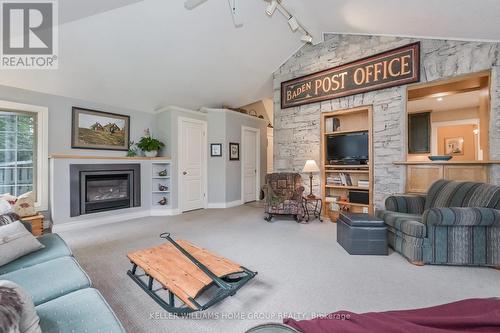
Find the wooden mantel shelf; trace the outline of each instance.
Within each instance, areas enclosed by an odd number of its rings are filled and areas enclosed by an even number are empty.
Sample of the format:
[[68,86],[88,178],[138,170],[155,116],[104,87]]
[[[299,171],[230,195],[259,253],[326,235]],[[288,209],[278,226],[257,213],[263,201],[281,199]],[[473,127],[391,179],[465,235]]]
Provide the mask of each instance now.
[[170,157],[148,157],[140,156],[136,157],[116,156],[105,156],[83,155],[79,155],[59,154],[54,154],[49,156],[49,159],[78,159],[111,160],[170,160]]
[[455,161],[451,160],[447,161],[432,161],[428,160],[430,161],[401,161],[393,162],[393,164],[398,165],[483,165],[496,164],[500,164],[500,160],[494,160],[472,161],[467,161],[459,160]]

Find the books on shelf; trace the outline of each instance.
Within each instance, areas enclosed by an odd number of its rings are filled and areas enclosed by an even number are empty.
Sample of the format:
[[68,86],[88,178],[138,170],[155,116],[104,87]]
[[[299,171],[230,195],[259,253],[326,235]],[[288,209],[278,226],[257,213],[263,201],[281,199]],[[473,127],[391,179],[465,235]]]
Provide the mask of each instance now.
[[358,187],[369,188],[369,180],[358,180]]
[[347,173],[339,173],[338,175],[332,176],[333,175],[327,176],[327,185],[344,186],[351,186],[353,185],[351,176]]
[[326,196],[325,198],[325,202],[329,203],[331,202],[335,202],[333,201],[339,202],[340,200],[340,196]]

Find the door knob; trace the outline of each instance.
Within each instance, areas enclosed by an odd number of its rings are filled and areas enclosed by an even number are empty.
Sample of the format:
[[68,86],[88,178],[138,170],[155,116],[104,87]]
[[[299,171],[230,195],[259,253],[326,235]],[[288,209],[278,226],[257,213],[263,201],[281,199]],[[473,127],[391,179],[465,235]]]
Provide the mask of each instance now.
[[185,171],[184,170],[183,175],[187,175],[187,172]]

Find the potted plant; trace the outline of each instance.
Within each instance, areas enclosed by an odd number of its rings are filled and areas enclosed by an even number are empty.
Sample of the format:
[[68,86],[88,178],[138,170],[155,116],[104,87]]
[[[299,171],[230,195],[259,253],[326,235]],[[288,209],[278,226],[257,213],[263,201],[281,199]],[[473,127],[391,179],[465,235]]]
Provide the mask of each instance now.
[[145,135],[141,138],[137,144],[137,147],[144,151],[146,157],[156,157],[160,149],[165,146],[164,143],[154,138],[150,135],[150,132],[148,128],[145,132]]

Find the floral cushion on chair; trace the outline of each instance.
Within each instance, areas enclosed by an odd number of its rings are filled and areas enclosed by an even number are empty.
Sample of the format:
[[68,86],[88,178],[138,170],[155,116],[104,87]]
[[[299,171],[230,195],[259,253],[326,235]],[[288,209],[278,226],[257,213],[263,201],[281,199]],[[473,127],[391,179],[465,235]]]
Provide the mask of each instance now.
[[34,193],[30,191],[18,197],[13,196],[9,194],[5,194],[0,197],[0,200],[6,200],[11,205],[12,211],[21,217],[24,217],[36,215],[35,204],[36,199]]

